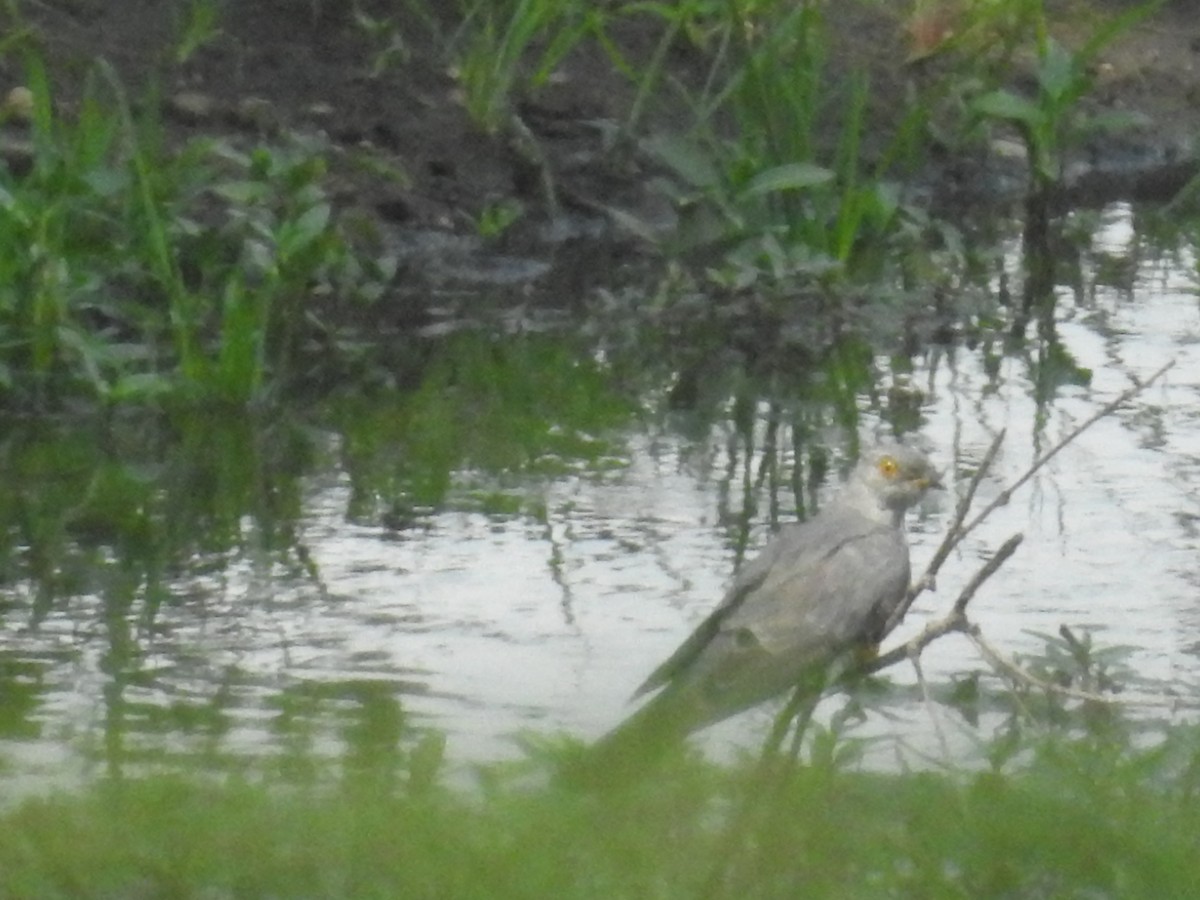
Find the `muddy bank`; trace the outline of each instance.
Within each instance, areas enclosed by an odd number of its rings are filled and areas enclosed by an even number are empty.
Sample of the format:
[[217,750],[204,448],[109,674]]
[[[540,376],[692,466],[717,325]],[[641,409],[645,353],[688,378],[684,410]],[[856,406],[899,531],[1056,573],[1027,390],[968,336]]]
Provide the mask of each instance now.
[[[456,23],[424,19],[392,3],[359,4],[367,15],[389,16],[391,25],[371,31],[350,5],[268,0],[223,17],[210,37],[181,59],[189,4],[146,0],[30,5],[10,28],[25,27],[50,64],[60,109],[70,111],[96,59],[111,61],[136,97],[161,97],[167,129],[175,140],[207,134],[244,142],[293,134],[314,136],[331,149],[334,195],[342,211],[366,213],[393,235],[407,275],[427,286],[466,289],[483,284],[506,295],[578,296],[589,286],[638,269],[653,249],[614,222],[609,212],[617,209],[655,227],[670,227],[673,214],[661,195],[648,187],[655,163],[635,148],[614,148],[610,139],[628,117],[637,91],[593,42],[584,42],[564,60],[544,89],[522,99],[517,110],[536,151],[511,136],[483,134],[469,119],[445,52]],[[1200,128],[1200,24],[1193,3],[1170,3],[1105,50],[1093,67],[1096,88],[1083,104],[1088,114],[1132,113],[1138,125],[1081,141],[1069,168],[1069,202],[1095,205],[1117,197],[1165,199],[1194,176],[1193,137]],[[871,115],[882,124],[899,110],[910,90],[960,69],[971,45],[914,58],[914,22],[889,9],[842,3],[828,8],[831,73],[867,69],[871,79]],[[1019,141],[1000,128],[998,140],[943,145],[913,177],[931,203],[948,210],[1019,198],[1027,170]],[[630,61],[648,61],[661,32],[661,21],[648,17],[622,19],[611,35]],[[1049,4],[1059,17],[1058,36],[1067,44],[1083,42],[1100,15],[1119,13],[1121,4],[1100,2],[1084,7]],[[641,119],[646,133],[679,129],[688,114],[677,93],[664,86]],[[708,72],[708,61],[697,47],[678,43],[667,59],[670,78],[694,84]],[[1029,61],[1018,52],[1011,61],[1010,87],[1019,93],[1035,89]],[[494,210],[515,210],[516,220],[496,237],[481,237],[479,224]],[[0,70],[8,86],[21,84],[20,59],[13,55]],[[950,35],[956,21],[949,13],[941,26]]]

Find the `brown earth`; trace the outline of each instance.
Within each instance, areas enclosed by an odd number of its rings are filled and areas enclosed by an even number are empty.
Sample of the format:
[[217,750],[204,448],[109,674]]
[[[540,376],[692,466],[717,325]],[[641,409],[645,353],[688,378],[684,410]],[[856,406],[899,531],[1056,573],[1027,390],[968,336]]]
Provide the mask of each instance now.
[[[530,214],[498,244],[524,253],[540,243],[542,255],[567,255],[576,261],[556,271],[571,273],[553,289],[567,290],[626,259],[638,241],[602,241],[578,222],[605,220],[596,210],[612,207],[655,213],[646,190],[647,162],[636,155],[610,154],[603,136],[627,117],[635,89],[593,45],[570,54],[547,87],[518,107],[552,175],[562,209],[581,214],[575,226],[546,239],[546,195],[529,147],[502,135],[486,136],[468,120],[446,58],[444,40],[455,32],[449,19],[430,27],[401,3],[358,3],[377,17],[390,8],[395,27],[388,35],[372,37],[354,18],[354,3],[319,0],[257,0],[226,5],[218,35],[182,63],[173,58],[189,2],[174,0],[46,0],[22,5],[22,19],[49,63],[59,108],[69,111],[96,59],[112,62],[134,97],[147,96],[147,85],[157,86],[172,135],[219,134],[246,140],[297,132],[317,135],[330,146],[335,162],[335,193],[341,206],[363,208],[401,229],[453,236],[476,235],[481,211],[505,200],[519,200]],[[1090,163],[1118,172],[1114,193],[1161,193],[1176,189],[1191,172],[1191,140],[1200,128],[1200,2],[1175,0],[1105,51],[1095,67],[1094,107],[1137,112],[1146,118],[1143,127],[1090,145]],[[913,20],[898,16],[899,4],[828,4],[834,70],[862,65],[870,69],[877,115],[897,109],[910,83],[954,66],[949,53],[912,63]],[[1078,41],[1097,17],[1130,7],[1115,0],[1075,1],[1056,10],[1065,42]],[[631,59],[646,60],[654,48],[660,24],[650,17],[622,22],[613,37]],[[683,121],[685,105],[665,88],[644,120],[653,131]],[[980,183],[974,163],[945,159],[933,179],[941,190]],[[682,47],[671,54],[669,68],[685,81],[705,70],[699,51]],[[378,72],[371,69],[390,35],[399,36],[404,49]],[[21,84],[20,56],[11,53],[0,68],[8,87]],[[1032,80],[1017,65],[1012,76],[1013,87],[1029,89]],[[368,172],[360,162],[367,155],[376,162]]]

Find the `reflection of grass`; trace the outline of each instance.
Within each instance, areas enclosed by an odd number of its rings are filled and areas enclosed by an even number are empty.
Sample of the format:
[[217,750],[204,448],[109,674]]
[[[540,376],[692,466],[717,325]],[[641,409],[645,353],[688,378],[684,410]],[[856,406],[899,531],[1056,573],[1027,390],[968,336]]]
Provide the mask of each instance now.
[[135,580],[149,616],[161,598],[162,580],[195,557],[253,548],[294,565],[301,555],[294,526],[302,511],[300,480],[314,462],[311,436],[292,422],[256,423],[239,416],[181,414],[169,423],[147,418],[110,427],[69,426],[11,429],[0,443],[0,463],[7,476],[0,485],[0,554],[9,579],[28,578],[47,602],[75,594],[115,590],[114,573]]
[[471,470],[492,474],[513,472],[557,474],[575,469],[581,462],[591,467],[603,466],[613,447],[604,435],[632,414],[628,402],[620,399],[603,368],[578,355],[558,338],[530,336],[496,340],[480,333],[464,333],[446,341],[414,391],[389,397],[352,397],[338,403],[336,415],[346,435],[346,449],[361,501],[375,495],[425,505],[441,504],[457,471]]
[[[244,551],[265,552],[284,565],[309,567],[297,529],[304,514],[302,481],[324,464],[310,426],[279,412],[267,419],[216,412],[179,411],[169,417],[129,415],[111,423],[12,428],[0,439],[0,465],[7,477],[0,482],[0,563],[12,578],[30,578],[48,600],[104,588],[113,564],[141,578],[149,598],[166,574],[196,556]],[[494,341],[478,333],[446,339],[418,385],[411,390],[352,395],[310,415],[341,436],[344,466],[353,486],[350,516],[410,522],[417,510],[445,503],[452,487],[461,488],[454,501],[497,516],[537,510],[515,480],[609,467],[615,452],[611,432],[631,417],[631,407],[610,384],[610,374],[558,338],[546,335]]]

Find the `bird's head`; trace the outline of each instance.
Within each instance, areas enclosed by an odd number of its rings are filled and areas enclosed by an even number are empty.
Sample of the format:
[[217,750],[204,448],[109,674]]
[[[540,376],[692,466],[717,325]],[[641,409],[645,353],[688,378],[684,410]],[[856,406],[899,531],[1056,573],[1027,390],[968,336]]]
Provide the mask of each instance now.
[[896,444],[879,446],[864,455],[857,466],[852,480],[858,481],[881,508],[902,512],[917,503],[929,489],[941,487],[940,475],[931,462],[924,454],[913,448]]

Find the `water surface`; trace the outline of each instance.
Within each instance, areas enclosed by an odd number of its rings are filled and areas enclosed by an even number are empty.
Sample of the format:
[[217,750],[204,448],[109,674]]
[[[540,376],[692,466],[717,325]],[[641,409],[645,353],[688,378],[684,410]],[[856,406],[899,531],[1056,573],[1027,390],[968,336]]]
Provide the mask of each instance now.
[[[274,524],[246,510],[213,516],[228,540],[200,541],[186,564],[164,564],[151,580],[103,538],[48,565],[61,569],[54,591],[15,564],[4,590],[0,751],[11,783],[36,788],[106,771],[180,766],[297,774],[315,758],[398,754],[410,725],[442,729],[455,767],[519,756],[518,733],[597,736],[629,713],[628,695],[719,600],[742,554],[762,545],[773,524],[797,516],[791,473],[812,471],[813,457],[795,457],[796,446],[828,447],[831,473],[804,498],[820,504],[853,457],[852,429],[825,421],[807,443],[794,441],[796,398],[762,397],[748,425],[732,400],[712,419],[665,412],[654,397],[594,435],[569,422],[551,435],[556,448],[539,456],[522,444],[521,423],[471,407],[480,431],[472,458],[450,471],[441,502],[421,503],[422,485],[409,485],[410,506],[377,504],[353,462],[366,453],[349,432],[317,423],[307,428],[305,462]],[[1046,399],[1037,347],[990,355],[975,348],[933,346],[904,361],[880,355],[873,364],[883,383],[858,398],[857,434],[866,441],[892,432],[879,398],[893,388],[920,392],[918,427],[909,437],[946,468],[949,492],[932,497],[909,517],[914,566],[919,571],[940,541],[954,500],[996,434],[1006,429],[1004,446],[976,501],[980,507],[1106,402],[1171,359],[1176,365],[1162,380],[1076,439],[959,548],[893,640],[907,636],[944,611],[984,559],[1011,533],[1026,535],[1018,554],[977,594],[970,611],[996,649],[1017,658],[1040,651],[1041,637],[1065,624],[1103,644],[1130,645],[1130,667],[1159,685],[1130,695],[1173,691],[1186,702],[1200,700],[1200,596],[1197,591],[1200,454],[1200,320],[1191,252],[1147,259],[1127,207],[1115,206],[1083,257],[1126,261],[1137,275],[1127,283],[1105,284],[1098,263],[1085,262],[1081,284],[1061,289],[1054,323],[1057,339],[1091,383],[1059,385]],[[934,721],[953,733],[963,728],[952,713],[909,704],[866,724],[865,733],[899,739],[901,761],[938,758]],[[967,640],[951,637],[927,649],[924,674],[935,683],[987,668]],[[757,711],[713,730],[705,745],[718,754],[757,745],[769,717]],[[471,380],[459,367],[420,407],[403,407],[414,421]],[[8,544],[12,560],[30,559],[34,544],[14,526]],[[539,398],[564,389],[529,372],[522,391]],[[71,587],[68,569],[85,565],[93,574]],[[487,453],[526,461],[520,465],[482,463]],[[892,675],[912,684],[912,669],[903,664]],[[396,444],[409,458],[429,447]]]

